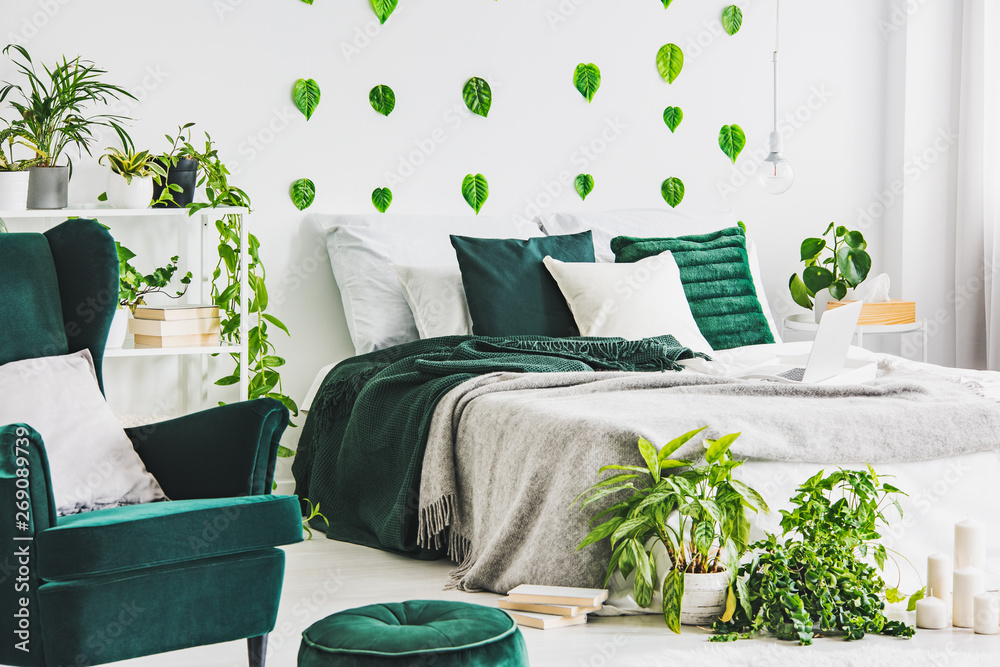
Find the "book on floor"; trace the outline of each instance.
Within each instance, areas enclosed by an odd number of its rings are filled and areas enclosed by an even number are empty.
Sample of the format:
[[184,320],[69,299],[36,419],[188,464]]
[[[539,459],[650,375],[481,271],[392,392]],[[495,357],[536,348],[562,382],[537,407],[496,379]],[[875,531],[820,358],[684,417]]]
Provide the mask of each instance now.
[[561,605],[534,603],[524,603],[512,602],[507,598],[500,598],[498,601],[498,606],[503,609],[513,611],[520,611],[570,617],[584,615],[601,610],[601,605],[593,606],[565,605]]
[[543,630],[587,624],[587,614],[576,616],[561,616],[546,614],[512,610],[507,610],[507,612],[515,621],[519,625]]
[[204,318],[219,318],[219,306],[207,305],[170,305],[168,306],[137,306],[133,315],[135,319],[152,320],[186,320]]
[[134,343],[137,348],[201,347],[220,346],[220,336],[217,334],[202,334],[175,336],[149,336],[138,334],[134,336]]
[[220,319],[216,318],[205,318],[180,320],[129,319],[129,332],[135,334],[160,337],[173,336],[218,334],[221,332]]
[[592,589],[552,586],[528,585],[521,584],[508,592],[508,601],[514,603],[532,603],[592,607],[601,605],[608,597],[608,591],[604,589]]

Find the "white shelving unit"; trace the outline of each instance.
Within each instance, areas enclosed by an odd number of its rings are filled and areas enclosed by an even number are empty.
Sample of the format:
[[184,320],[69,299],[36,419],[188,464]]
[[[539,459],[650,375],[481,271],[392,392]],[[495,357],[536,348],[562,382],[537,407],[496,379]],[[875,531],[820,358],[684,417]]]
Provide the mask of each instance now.
[[[116,209],[105,206],[84,204],[57,210],[0,211],[0,220],[5,222],[16,221],[27,221],[33,231],[44,231],[70,218],[95,219],[109,226],[113,226],[106,219],[117,219],[123,222],[153,218],[174,219],[182,223],[197,221],[199,234],[193,282],[197,287],[196,295],[202,304],[208,302],[208,286],[205,269],[205,231],[214,221],[225,215],[237,215],[241,217],[240,254],[242,270],[240,276],[240,312],[245,315],[249,310],[249,281],[245,268],[249,263],[247,228],[249,210],[243,207],[223,207],[202,209],[192,216],[186,208],[160,209]],[[218,353],[236,353],[240,354],[239,373],[239,390],[240,400],[247,400],[249,393],[249,374],[247,349],[249,317],[240,316],[240,345],[225,345],[209,347],[157,348],[133,348],[131,342],[121,349],[107,349],[104,358],[177,357],[204,357]],[[185,235],[190,234],[190,226],[186,225],[182,230]],[[36,228],[35,222],[41,223]]]

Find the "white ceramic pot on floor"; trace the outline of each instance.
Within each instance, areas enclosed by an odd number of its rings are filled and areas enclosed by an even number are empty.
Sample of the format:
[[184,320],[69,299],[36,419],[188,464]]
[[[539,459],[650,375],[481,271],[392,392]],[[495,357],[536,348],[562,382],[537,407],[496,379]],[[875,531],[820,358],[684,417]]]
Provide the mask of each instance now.
[[24,171],[0,172],[0,210],[15,211],[21,211],[26,210],[30,173],[26,170]]
[[112,171],[109,175],[107,191],[108,202],[116,209],[146,209],[151,205],[153,192],[153,177],[132,177],[131,183],[126,182],[124,177]]

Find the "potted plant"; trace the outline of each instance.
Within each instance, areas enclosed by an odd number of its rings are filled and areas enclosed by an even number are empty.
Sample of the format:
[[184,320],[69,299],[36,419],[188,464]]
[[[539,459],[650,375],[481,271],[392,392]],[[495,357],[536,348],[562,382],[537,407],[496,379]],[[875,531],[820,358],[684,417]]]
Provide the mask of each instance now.
[[867,244],[861,231],[849,231],[845,226],[837,226],[832,221],[822,237],[833,236],[830,243],[824,238],[806,238],[800,246],[800,260],[806,264],[801,276],[793,274],[788,284],[794,301],[802,307],[813,310],[818,324],[830,300],[844,300],[848,295],[850,290],[855,288],[867,278],[872,265],[871,256],[866,252]]
[[[25,210],[27,206],[27,198],[29,178],[29,169],[41,161],[35,146],[29,141],[19,122],[7,122],[6,126],[0,132],[0,210]],[[14,154],[16,145],[26,147],[32,151],[34,157],[30,159],[17,159]]]
[[[742,462],[734,460],[729,450],[740,434],[730,434],[716,440],[705,439],[704,465],[669,457],[708,426],[679,436],[659,450],[647,440],[639,439],[638,448],[645,465],[607,465],[598,472],[616,471],[581,494],[584,508],[609,496],[615,503],[594,516],[592,523],[604,518],[579,545],[578,550],[608,539],[612,550],[604,586],[617,571],[627,580],[632,574],[635,601],[642,607],[649,607],[657,593],[661,595],[663,616],[669,628],[679,633],[681,624],[709,624],[720,618],[728,621],[736,607],[732,584],[749,539],[748,511],[770,511],[760,494],[732,476]],[[668,568],[659,582],[655,562],[665,555]]]
[[18,98],[8,101],[19,115],[25,138],[34,146],[40,161],[30,169],[28,207],[34,209],[58,209],[67,207],[72,162],[67,153],[65,166],[59,164],[67,148],[73,145],[90,156],[90,144],[98,127],[114,129],[125,145],[125,134],[121,124],[125,117],[117,114],[89,114],[89,108],[95,105],[106,105],[124,97],[136,99],[124,89],[101,80],[106,71],[97,68],[93,63],[77,58],[70,60],[64,57],[52,67],[43,66],[43,74],[36,73],[33,61],[25,48],[12,43],[3,49],[5,55],[13,48],[21,57],[14,60],[15,69],[29,81],[26,87],[8,82],[0,90],[0,103],[14,92]]
[[[839,470],[827,476],[822,470],[799,487],[790,511],[782,511],[782,536],[770,535],[750,547],[756,552],[752,561],[742,566],[737,580],[738,604],[732,618],[716,623],[714,641],[731,641],[753,637],[765,630],[781,640],[797,641],[802,645],[811,645],[815,632],[857,640],[870,633],[912,638],[915,629],[903,623],[885,619],[885,601],[900,602],[908,599],[895,588],[888,588],[879,574],[887,560],[902,556],[881,544],[881,531],[888,523],[884,512],[893,506],[903,517],[897,496],[906,494],[881,479],[869,465],[867,471]],[[923,589],[909,596],[909,610],[913,610],[924,593]]]
[[189,123],[179,126],[177,136],[164,135],[171,144],[171,150],[157,158],[159,166],[166,172],[155,179],[153,192],[154,208],[175,208],[187,206],[193,202],[198,180],[199,162],[196,155],[191,153],[190,129],[195,123]]
[[146,151],[136,152],[130,140],[123,149],[111,147],[99,159],[100,164],[106,159],[110,168],[106,198],[114,208],[125,209],[141,209],[148,208],[153,200],[153,177],[166,178],[166,173],[162,166]]
[[116,248],[119,260],[119,284],[118,305],[106,345],[110,348],[120,348],[124,344],[128,331],[128,320],[138,305],[145,305],[145,296],[156,293],[163,294],[172,299],[177,299],[185,294],[192,280],[192,273],[188,272],[180,279],[183,289],[172,294],[166,289],[173,279],[177,271],[178,256],[172,257],[166,266],[154,270],[151,274],[143,275],[130,263],[137,255],[116,241]]

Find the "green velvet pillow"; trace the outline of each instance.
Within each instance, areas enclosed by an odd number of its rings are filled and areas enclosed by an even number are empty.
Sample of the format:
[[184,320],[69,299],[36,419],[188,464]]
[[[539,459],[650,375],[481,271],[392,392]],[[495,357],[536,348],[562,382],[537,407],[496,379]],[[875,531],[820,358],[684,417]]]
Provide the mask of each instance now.
[[692,312],[701,332],[716,351],[749,345],[774,343],[774,340],[756,293],[749,265],[744,232],[739,226],[707,234],[668,238],[649,238],[615,237],[611,244],[617,263],[631,263],[667,251],[671,252],[680,270],[681,279]]
[[475,335],[485,336],[532,335],[556,337],[577,336],[578,332],[573,316],[555,281],[541,262],[547,255],[564,262],[595,262],[595,256],[591,231],[576,234],[526,239],[484,239],[451,235],[451,241],[456,251]]

